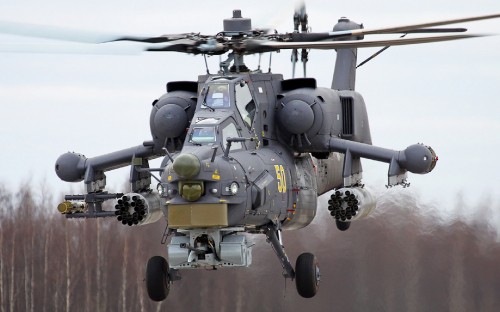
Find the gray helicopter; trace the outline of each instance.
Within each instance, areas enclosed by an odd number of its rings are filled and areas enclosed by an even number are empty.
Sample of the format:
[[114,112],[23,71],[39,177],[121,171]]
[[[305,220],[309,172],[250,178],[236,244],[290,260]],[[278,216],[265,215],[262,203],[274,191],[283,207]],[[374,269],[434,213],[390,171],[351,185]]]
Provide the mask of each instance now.
[[[167,93],[153,102],[150,120],[152,139],[134,147],[91,158],[70,151],[56,160],[55,171],[59,178],[68,182],[85,182],[86,194],[67,195],[57,209],[68,218],[90,218],[113,217],[123,224],[133,226],[149,224],[164,218],[168,224],[162,239],[170,239],[167,248],[167,258],[156,256],[149,259],[146,269],[146,285],[150,299],[161,302],[168,296],[172,283],[181,279],[181,269],[214,269],[230,267],[247,267],[251,265],[253,244],[246,233],[265,235],[283,268],[284,278],[295,280],[298,293],[305,298],[312,298],[318,291],[320,276],[317,258],[309,252],[301,254],[293,266],[284,249],[281,231],[302,228],[310,224],[316,215],[318,197],[333,190],[328,200],[328,209],[339,231],[348,230],[352,221],[367,217],[376,205],[376,196],[363,185],[361,158],[389,163],[387,186],[408,186],[407,173],[425,174],[432,171],[439,159],[431,147],[419,143],[398,151],[372,145],[366,106],[362,97],[355,89],[358,47],[383,47],[371,59],[389,46],[437,42],[478,37],[482,35],[464,34],[465,28],[436,28],[440,26],[500,17],[498,14],[376,29],[367,29],[343,16],[330,32],[310,33],[305,7],[301,6],[294,14],[294,32],[282,33],[252,28],[251,19],[242,17],[241,10],[234,10],[232,18],[223,20],[223,31],[215,35],[192,33],[145,37],[122,36],[94,42],[99,43],[122,41],[147,43],[145,51],[166,51],[204,55],[227,55],[216,74],[203,74],[195,81],[174,81],[167,83]],[[284,79],[281,74],[248,69],[243,59],[247,55],[274,52],[291,49],[293,72],[300,57],[304,67],[304,78]],[[311,49],[337,50],[337,56],[331,88],[318,87],[315,78],[306,78],[306,65]],[[130,165],[131,193],[110,193],[106,191],[106,172]],[[404,34],[400,39],[364,40],[364,36],[372,34]],[[26,35],[26,28],[0,24],[0,32]],[[148,160],[164,157],[159,168],[150,168]],[[102,205],[106,200],[116,200],[114,210]],[[61,39],[57,36],[39,31],[36,36]],[[407,34],[426,34],[432,35],[413,38],[402,38]]]

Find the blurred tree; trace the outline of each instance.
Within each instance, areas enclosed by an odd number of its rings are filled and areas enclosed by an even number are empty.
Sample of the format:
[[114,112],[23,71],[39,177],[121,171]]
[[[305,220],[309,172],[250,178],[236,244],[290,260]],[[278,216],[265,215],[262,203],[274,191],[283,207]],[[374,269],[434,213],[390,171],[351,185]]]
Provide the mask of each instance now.
[[463,214],[444,220],[439,217],[439,207],[423,203],[409,191],[384,193],[379,199],[378,210],[368,219],[354,223],[349,231],[339,233],[325,208],[321,204],[314,224],[304,229],[284,233],[284,242],[291,260],[306,251],[315,253],[320,262],[322,276],[320,290],[314,299],[307,300],[299,297],[292,282],[284,280],[281,275],[282,269],[273,251],[262,235],[248,235],[254,241],[253,262],[250,268],[182,271],[184,279],[174,283],[169,298],[161,303],[152,302],[146,295],[144,281],[146,261],[153,255],[165,255],[167,246],[160,244],[165,225],[164,221],[142,227],[123,226],[113,219],[93,220],[68,220],[54,212],[53,196],[42,186],[35,189],[24,183],[14,195],[0,184],[0,312],[17,311],[178,311],[191,310],[214,311],[360,311],[373,310],[398,311],[496,311],[500,303],[500,281],[498,233],[489,223],[492,214],[500,205],[492,199],[475,207],[470,207],[461,202],[458,210],[464,212],[474,209],[474,214]]

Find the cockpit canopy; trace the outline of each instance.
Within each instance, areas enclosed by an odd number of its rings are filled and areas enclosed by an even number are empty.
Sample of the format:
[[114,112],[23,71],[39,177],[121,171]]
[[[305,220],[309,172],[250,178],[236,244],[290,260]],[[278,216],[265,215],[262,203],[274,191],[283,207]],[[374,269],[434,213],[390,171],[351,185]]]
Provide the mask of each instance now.
[[[198,116],[193,119],[193,122],[188,134],[188,142],[195,145],[217,145],[223,148],[224,150],[227,138],[241,137],[241,131],[238,130],[236,123],[230,112],[220,112],[219,117],[210,117]],[[244,148],[241,142],[235,142],[232,146],[231,150],[236,150]]]
[[212,77],[210,81],[208,81],[204,89],[202,108],[213,110],[218,109],[227,109],[236,108],[247,128],[251,129],[256,110],[256,105],[248,85],[246,81],[240,77]]

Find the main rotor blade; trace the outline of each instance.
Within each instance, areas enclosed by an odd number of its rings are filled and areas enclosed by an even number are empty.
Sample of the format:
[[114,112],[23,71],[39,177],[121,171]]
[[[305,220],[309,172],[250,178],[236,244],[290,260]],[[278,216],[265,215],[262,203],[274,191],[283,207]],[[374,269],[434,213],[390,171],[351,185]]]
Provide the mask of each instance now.
[[336,37],[353,36],[357,36],[375,34],[405,33],[409,32],[413,30],[421,29],[446,25],[468,22],[483,20],[489,19],[500,18],[500,13],[495,14],[485,15],[455,19],[445,20],[425,23],[413,24],[398,26],[380,28],[370,29],[359,29],[342,31],[330,32],[331,36]]
[[101,43],[111,41],[117,38],[124,37],[123,35],[91,31],[79,30],[75,29],[52,26],[4,21],[0,21],[0,33],[12,35],[23,36],[37,38],[49,39],[85,43]]
[[[336,31],[334,32],[312,33],[293,33],[289,35],[291,38],[291,42],[319,41],[324,40],[333,39],[347,36],[351,35],[352,30],[346,35],[344,31],[340,32]],[[417,29],[402,31],[390,32],[393,33],[443,33],[464,32],[468,30],[465,28],[424,28],[422,29]]]
[[[180,39],[178,40],[171,41],[160,45],[156,45],[145,48],[145,51],[172,52],[190,53],[197,54],[205,52],[199,49],[198,48],[196,40],[188,39]],[[222,49],[220,52],[223,53]]]
[[15,43],[8,43],[6,44],[0,43],[0,53],[16,53],[39,54],[67,54],[100,55],[137,55],[144,51],[144,47],[137,46],[109,45],[92,45],[81,43],[60,43],[56,44],[50,43],[51,44]]
[[401,33],[407,34],[412,33],[448,33],[459,32],[463,32],[467,31],[467,28],[422,28],[424,29],[405,30],[407,31],[398,32]]
[[479,37],[488,36],[486,35],[474,34],[465,35],[432,36],[434,37],[407,38],[393,39],[366,41],[342,41],[320,42],[275,42],[271,41],[249,40],[246,43],[245,51],[250,53],[263,52],[268,52],[283,49],[299,49],[303,48],[312,49],[343,49],[356,48],[379,47],[416,44],[456,40]]
[[161,43],[168,42],[176,40],[183,39],[197,35],[199,35],[195,33],[185,33],[181,34],[167,34],[159,36],[153,37],[149,37],[129,36],[125,36],[113,39],[112,42],[119,41],[130,41],[134,42],[153,43]]

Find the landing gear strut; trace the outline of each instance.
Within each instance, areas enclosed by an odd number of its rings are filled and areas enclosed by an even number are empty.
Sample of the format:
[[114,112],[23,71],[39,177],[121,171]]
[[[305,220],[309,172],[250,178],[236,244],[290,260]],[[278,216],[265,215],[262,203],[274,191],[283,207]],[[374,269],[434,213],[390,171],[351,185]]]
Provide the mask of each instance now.
[[284,250],[281,238],[281,231],[273,224],[270,225],[266,226],[265,231],[268,241],[272,246],[284,270],[283,275],[285,278],[296,279],[296,285],[299,295],[305,298],[309,298],[314,297],[319,287],[320,275],[317,259],[312,253],[302,253],[297,259],[295,269],[295,271]]

